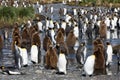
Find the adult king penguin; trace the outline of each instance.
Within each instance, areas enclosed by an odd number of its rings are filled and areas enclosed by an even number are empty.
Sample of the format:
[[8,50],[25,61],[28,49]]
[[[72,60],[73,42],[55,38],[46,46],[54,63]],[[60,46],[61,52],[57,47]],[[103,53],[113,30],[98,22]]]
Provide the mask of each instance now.
[[38,63],[38,49],[37,45],[32,45],[31,50],[31,60],[34,64]]
[[85,42],[83,42],[79,45],[76,55],[76,59],[79,64],[84,64],[86,59],[86,53],[87,55],[86,51],[87,53],[86,49],[87,51],[86,47]]
[[65,55],[66,53],[65,54],[66,51],[64,47],[61,47],[60,49],[60,53],[58,59],[57,66],[58,70],[57,74],[67,74],[66,68],[67,64],[67,60]]
[[88,56],[88,59],[87,57],[86,61],[84,65],[84,69],[85,73],[84,75],[86,76],[87,75],[92,76],[94,71],[95,58],[95,55],[90,55],[92,56]]
[[20,52],[20,55],[22,59],[23,63],[22,64],[22,66],[26,67],[24,66],[28,66],[28,58],[27,49],[25,47],[24,43],[22,43],[20,48],[19,46],[18,48]]
[[110,42],[106,42],[107,46],[107,50],[106,51],[107,55],[106,66],[109,66],[112,61],[112,54],[113,50],[111,45]]

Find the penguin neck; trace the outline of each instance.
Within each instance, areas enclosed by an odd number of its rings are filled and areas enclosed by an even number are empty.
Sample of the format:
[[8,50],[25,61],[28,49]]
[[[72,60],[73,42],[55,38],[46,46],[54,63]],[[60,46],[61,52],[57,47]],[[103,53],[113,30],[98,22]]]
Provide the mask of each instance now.
[[95,59],[95,55],[92,55],[92,58]]
[[26,51],[26,48],[23,48],[20,50],[25,51]]
[[64,56],[64,53],[60,53],[60,56]]

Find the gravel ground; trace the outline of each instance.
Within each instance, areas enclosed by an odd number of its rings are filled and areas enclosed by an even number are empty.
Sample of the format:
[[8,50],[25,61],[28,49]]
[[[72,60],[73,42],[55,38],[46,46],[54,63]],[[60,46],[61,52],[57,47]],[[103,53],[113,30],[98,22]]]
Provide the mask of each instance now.
[[25,73],[24,75],[15,75],[1,74],[0,72],[0,80],[120,80],[120,73],[116,68],[116,67],[112,65],[111,69],[112,67],[111,71],[108,72],[113,74],[110,75],[93,75],[92,77],[86,76],[87,77],[82,76],[82,70],[79,69],[74,67],[72,70],[72,68],[67,70],[67,74],[65,75],[60,75],[56,74],[56,70],[49,70],[43,69],[45,68],[39,65],[29,65],[31,66],[21,68],[19,71]]
[[[114,61],[114,64],[112,64],[111,68],[106,75],[100,74],[102,75],[95,75],[91,77],[87,76],[86,77],[82,76],[82,70],[77,68],[76,69],[76,64],[71,67],[67,69],[67,74],[65,75],[60,75],[56,74],[56,70],[47,70],[41,65],[29,65],[31,66],[21,68],[19,71],[25,73],[24,75],[14,75],[2,74],[0,70],[0,80],[120,80],[120,71],[117,65],[116,66],[116,61]],[[59,7],[63,7],[61,4]]]

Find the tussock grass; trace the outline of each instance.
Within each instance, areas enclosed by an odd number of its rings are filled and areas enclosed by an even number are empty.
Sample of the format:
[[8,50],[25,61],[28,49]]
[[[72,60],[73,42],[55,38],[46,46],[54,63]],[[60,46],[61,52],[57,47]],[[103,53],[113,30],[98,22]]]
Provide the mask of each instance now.
[[16,22],[22,23],[23,21],[27,21],[26,20],[34,17],[34,9],[31,7],[23,8],[25,7],[17,7],[19,8],[11,7],[0,7],[0,27],[1,27],[5,24],[10,24],[10,25]]

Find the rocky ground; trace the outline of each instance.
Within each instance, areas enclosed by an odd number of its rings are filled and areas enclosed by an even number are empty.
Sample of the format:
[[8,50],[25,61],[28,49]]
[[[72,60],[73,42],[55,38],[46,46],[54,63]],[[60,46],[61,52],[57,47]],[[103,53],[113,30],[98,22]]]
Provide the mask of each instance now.
[[81,75],[81,70],[78,69],[74,70],[68,70],[66,75],[60,75],[56,74],[56,71],[54,70],[48,70],[44,69],[40,66],[36,65],[38,66],[30,66],[26,68],[23,68],[19,71],[26,73],[23,75],[15,75],[1,74],[0,72],[0,80],[120,80],[120,73],[115,73],[111,75],[95,75],[91,77],[88,76],[84,77]]

